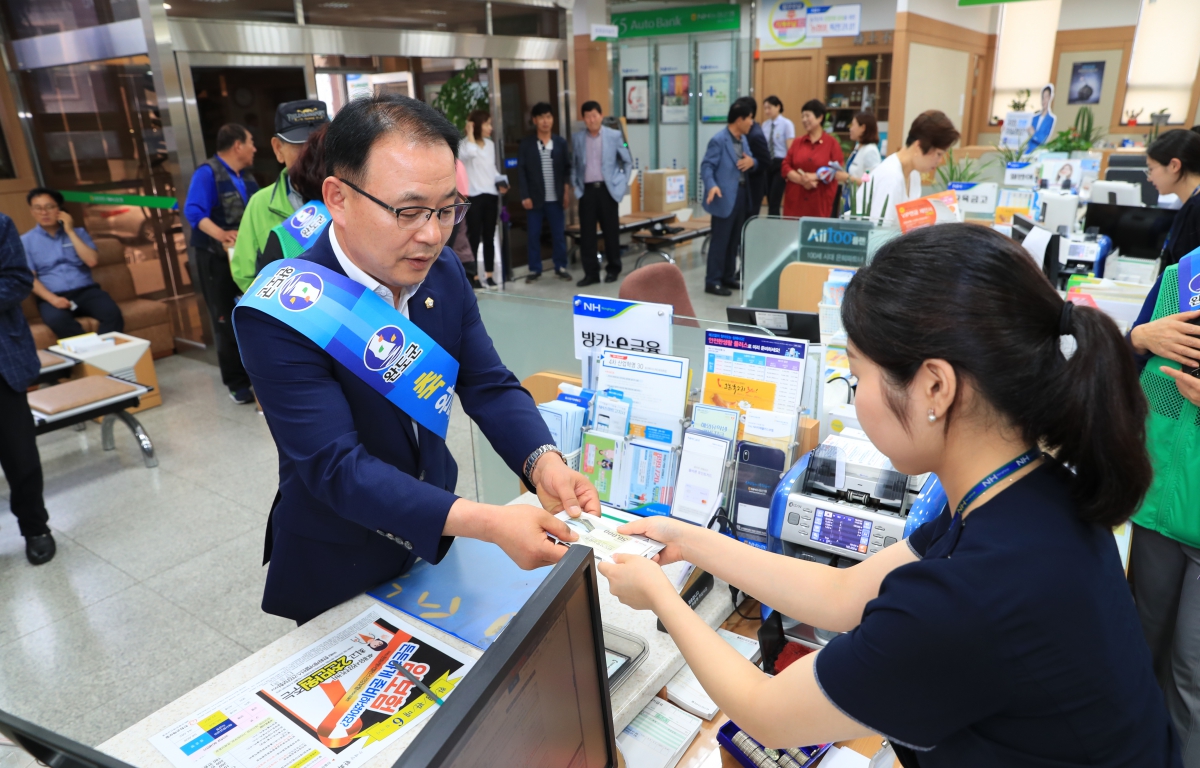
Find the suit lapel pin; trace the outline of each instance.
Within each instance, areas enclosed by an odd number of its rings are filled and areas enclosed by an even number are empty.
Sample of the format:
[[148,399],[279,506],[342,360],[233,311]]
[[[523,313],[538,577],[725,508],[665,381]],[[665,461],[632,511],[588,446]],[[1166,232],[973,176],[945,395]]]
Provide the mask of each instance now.
[[432,309],[434,305],[434,299],[431,297],[427,297],[424,303],[427,309]]

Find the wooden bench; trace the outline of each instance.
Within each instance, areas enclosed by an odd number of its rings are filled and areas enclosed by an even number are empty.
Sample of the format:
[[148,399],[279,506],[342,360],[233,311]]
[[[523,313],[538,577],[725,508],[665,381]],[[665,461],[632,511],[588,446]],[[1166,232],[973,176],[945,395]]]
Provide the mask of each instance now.
[[35,424],[36,434],[43,434],[70,426],[85,425],[88,420],[101,418],[102,448],[106,451],[114,450],[113,424],[118,420],[122,421],[131,431],[142,453],[145,466],[152,469],[158,465],[152,442],[142,425],[128,410],[139,405],[141,397],[152,391],[150,387],[114,376],[88,376],[41,388],[28,393],[28,400]]
[[[647,228],[633,233],[632,239],[645,247],[647,253],[642,256],[653,254],[661,256],[671,263],[675,263],[672,252],[676,246],[702,236],[704,240],[701,249],[701,257],[706,256],[711,234],[711,216],[694,217],[685,222],[677,222],[671,225],[683,231],[671,234],[656,234]],[[640,267],[641,257],[636,265]]]
[[[669,222],[675,218],[675,214],[671,212],[649,212],[643,211],[620,217],[619,222],[619,236],[630,234],[638,230],[649,227],[658,222]],[[581,227],[577,224],[573,224],[565,228],[566,236],[572,241],[568,253],[569,260],[574,263],[579,252],[581,235]],[[602,238],[599,225],[597,224],[598,238]],[[602,244],[602,239],[598,239],[598,249]]]

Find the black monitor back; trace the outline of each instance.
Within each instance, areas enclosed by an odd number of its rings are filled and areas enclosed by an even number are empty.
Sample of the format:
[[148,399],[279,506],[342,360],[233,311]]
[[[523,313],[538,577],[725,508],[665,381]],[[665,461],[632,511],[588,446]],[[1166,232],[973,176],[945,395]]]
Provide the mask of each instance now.
[[1085,229],[1097,228],[1099,233],[1112,238],[1114,248],[1119,249],[1121,256],[1150,259],[1159,257],[1177,212],[1176,210],[1153,207],[1148,208],[1097,203],[1089,203],[1085,217]]
[[[586,768],[615,768],[617,762],[616,736],[609,693],[594,555],[589,547],[570,547],[565,555],[405,751],[393,768],[453,768],[541,765]],[[545,717],[553,718],[555,723],[545,724]],[[569,731],[578,729],[578,739]]]
[[[728,306],[726,310],[728,322],[767,328],[776,335],[816,343],[821,343],[819,316],[817,313],[813,313],[774,309],[766,309],[738,306]],[[787,326],[786,330],[774,328],[760,321],[759,313],[766,313],[777,316],[785,321]]]
[[77,742],[0,710],[0,733],[37,759],[41,764],[58,768],[134,768],[130,765]]

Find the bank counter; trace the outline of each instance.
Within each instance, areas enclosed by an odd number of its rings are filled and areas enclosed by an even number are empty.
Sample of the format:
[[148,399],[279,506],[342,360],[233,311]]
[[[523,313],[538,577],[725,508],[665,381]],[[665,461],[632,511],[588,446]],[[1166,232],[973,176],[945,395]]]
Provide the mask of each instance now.
[[[171,763],[149,742],[151,737],[325,636],[373,606],[388,607],[365,594],[328,611],[257,652],[100,745],[97,749],[138,768],[171,768]],[[609,592],[607,580],[597,573],[601,619],[606,624],[644,638],[649,648],[645,661],[611,693],[614,730],[619,734],[654,696],[663,695],[666,684],[684,664],[682,655],[670,636],[656,629],[656,616],[648,611],[636,611],[619,603]],[[710,627],[723,626],[741,635],[754,637],[760,622],[737,615],[726,584],[718,580],[710,593],[694,609]],[[715,734],[727,718],[720,712],[702,730],[678,764],[682,768],[713,768],[738,764],[718,748]],[[396,762],[418,734],[433,719],[426,719],[366,763],[366,768],[388,768]],[[484,652],[425,623],[412,622],[427,635],[471,657],[479,659]],[[868,757],[878,749],[881,740],[868,738],[847,745]],[[757,605],[751,600],[742,606],[742,612],[756,617]],[[525,493],[513,503],[537,503],[534,495]],[[25,763],[18,763],[10,768],[24,768]]]

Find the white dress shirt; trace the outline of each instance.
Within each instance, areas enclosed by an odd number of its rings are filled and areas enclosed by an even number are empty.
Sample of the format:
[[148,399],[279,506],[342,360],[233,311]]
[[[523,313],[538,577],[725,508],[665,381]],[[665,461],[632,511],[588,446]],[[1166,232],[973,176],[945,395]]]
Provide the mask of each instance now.
[[792,120],[780,115],[771,120],[764,121],[761,126],[771,148],[773,159],[781,159],[787,156],[788,142],[796,137],[795,127]]

